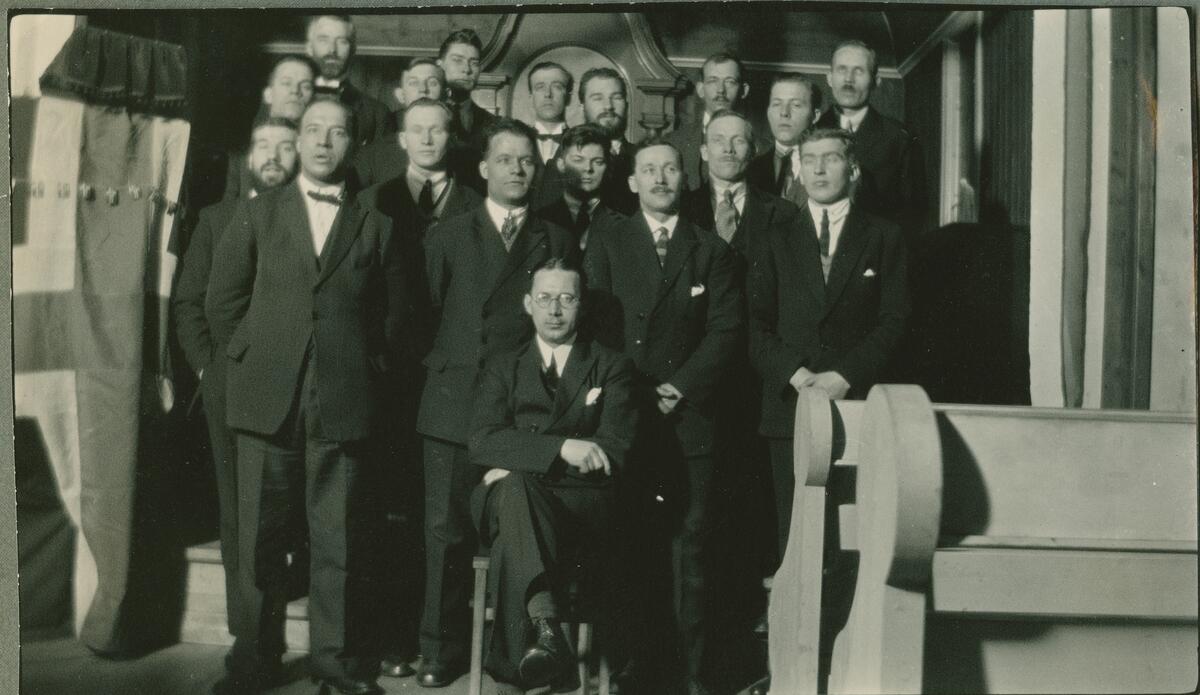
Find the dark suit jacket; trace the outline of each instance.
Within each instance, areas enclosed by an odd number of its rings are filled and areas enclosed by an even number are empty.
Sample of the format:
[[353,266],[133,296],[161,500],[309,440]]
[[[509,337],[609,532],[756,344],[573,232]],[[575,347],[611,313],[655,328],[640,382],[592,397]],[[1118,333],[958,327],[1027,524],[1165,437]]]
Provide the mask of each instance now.
[[[745,202],[737,230],[729,243],[734,255],[740,285],[744,288],[750,260],[757,257],[771,230],[780,226],[790,229],[795,227],[800,210],[791,202],[751,185],[747,185]],[[713,192],[709,184],[684,194],[682,204],[682,214],[707,231],[716,233]]]
[[377,99],[366,94],[347,81],[343,81],[339,96],[341,102],[350,107],[354,114],[356,123],[357,143],[360,148],[365,146],[384,136],[387,130],[390,117],[390,111],[386,105]]
[[761,434],[774,437],[792,437],[796,393],[788,380],[802,366],[814,372],[837,371],[850,383],[850,398],[864,398],[886,363],[901,334],[910,311],[906,245],[897,225],[852,206],[838,241],[827,282],[823,278],[815,228],[809,210],[801,210],[798,227],[773,229],[762,257],[756,261],[750,279],[751,359],[764,381]]
[[[485,364],[475,396],[469,447],[472,462],[482,466],[539,474],[568,485],[608,486],[613,478],[602,474],[582,475],[565,463],[558,454],[565,439],[585,439],[599,444],[609,458],[615,477],[622,468],[635,431],[636,413],[631,397],[634,366],[626,356],[580,338],[572,348],[553,400],[543,387],[541,355],[533,339],[518,349],[496,355]],[[594,402],[588,403],[589,394],[593,394]]]
[[665,136],[665,140],[679,149],[683,162],[683,170],[687,177],[686,186],[688,190],[695,190],[707,185],[708,181],[706,163],[701,159],[700,148],[704,141],[703,136],[702,117],[702,107],[694,119],[681,117],[674,130]]
[[439,214],[427,216],[421,212],[412,196],[403,172],[399,175],[384,181],[378,187],[377,204],[380,211],[394,220],[402,230],[413,235],[419,240],[423,239],[426,231],[441,219],[448,219],[472,210],[481,205],[484,199],[471,188],[463,185],[453,176],[449,178],[450,189],[444,193],[446,200]]
[[637,146],[623,139],[620,153],[610,158],[600,190],[600,195],[605,204],[614,210],[630,216],[640,208],[637,195],[630,190],[628,180],[633,171],[634,159],[633,151]]
[[548,161],[541,161],[539,152],[539,168],[531,187],[530,204],[533,209],[541,209],[562,198],[564,188],[563,177],[556,164],[556,158]]
[[[909,235],[919,233],[924,223],[928,205],[925,184],[924,162],[918,140],[903,124],[869,107],[862,123],[854,134],[857,157],[864,175],[858,185],[854,198],[855,203],[863,209],[900,224]],[[836,109],[830,109],[821,115],[815,126],[836,128],[840,127],[840,116]]]
[[590,287],[609,308],[598,310],[613,316],[596,337],[631,356],[638,370],[638,393],[644,407],[652,407],[656,385],[670,382],[684,395],[675,429],[685,456],[708,453],[712,445],[712,395],[721,373],[733,357],[743,325],[742,294],[736,282],[733,259],[726,242],[681,217],[670,240],[665,265],[660,267],[650,231],[640,211],[623,224],[592,235],[584,258]]
[[389,219],[377,211],[372,189],[355,196],[350,188],[319,259],[314,254],[307,213],[299,186],[295,182],[260,195],[241,207],[216,251],[222,262],[213,269],[205,307],[215,341],[228,345],[227,425],[262,435],[276,434],[293,407],[306,354],[313,343],[324,436],[337,441],[359,440],[371,435],[379,404],[378,389],[392,356],[404,354],[398,342],[414,307],[407,294],[405,261],[412,255],[402,248]]
[[478,205],[474,211],[443,220],[428,230],[425,239],[427,276],[435,330],[434,346],[423,361],[428,369],[417,425],[420,434],[465,445],[469,436],[470,404],[482,363],[492,355],[519,345],[532,337],[532,325],[522,306],[534,269],[548,258],[558,256],[578,257],[578,249],[570,232],[530,214],[507,253],[484,205]]
[[224,199],[201,210],[196,227],[191,236],[183,258],[182,267],[172,299],[177,337],[190,367],[197,373],[209,367],[219,348],[215,343],[205,315],[205,302],[215,251],[242,200]]
[[472,123],[470,131],[463,131],[456,116],[453,125],[453,137],[451,145],[451,158],[452,166],[465,184],[473,188],[482,196],[486,196],[486,182],[479,173],[479,164],[482,159],[485,148],[484,133],[490,124],[497,120],[496,116],[468,99],[472,114]]
[[[558,200],[539,210],[537,215],[572,232],[577,243],[581,243],[583,231],[576,228],[576,218],[572,216],[571,212],[564,198],[560,197]],[[622,224],[627,220],[627,216],[609,207],[602,199],[591,213],[588,234],[590,239],[591,230],[600,229]]]
[[355,154],[353,168],[359,184],[366,186],[374,185],[402,175],[406,172],[408,164],[407,153],[399,146],[397,133],[390,133],[359,149]]

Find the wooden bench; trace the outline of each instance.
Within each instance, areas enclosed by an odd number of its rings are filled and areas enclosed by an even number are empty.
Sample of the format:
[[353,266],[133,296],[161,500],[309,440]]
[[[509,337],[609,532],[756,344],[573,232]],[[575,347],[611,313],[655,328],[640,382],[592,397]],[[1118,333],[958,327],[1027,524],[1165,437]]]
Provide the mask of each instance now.
[[774,693],[815,692],[823,527],[823,481],[834,468],[856,466],[855,503],[839,510],[843,548],[860,553],[850,620],[835,642],[829,692],[1077,692],[1185,691],[1194,688],[1197,675],[1196,416],[1142,412],[933,405],[917,386],[877,386],[866,403],[827,402],[815,394],[802,394],[797,414],[797,490],[792,535],[772,593],[770,652]]

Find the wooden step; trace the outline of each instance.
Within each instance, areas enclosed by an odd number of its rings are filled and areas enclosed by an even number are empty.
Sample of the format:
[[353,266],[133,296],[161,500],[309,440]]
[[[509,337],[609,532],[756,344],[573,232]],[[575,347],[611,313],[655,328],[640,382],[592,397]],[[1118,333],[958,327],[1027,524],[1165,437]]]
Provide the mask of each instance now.
[[[225,575],[221,560],[219,542],[214,541],[188,548],[186,554],[188,563],[187,580],[187,591],[183,624],[180,638],[183,643],[229,646],[234,642],[226,623]],[[290,652],[306,653],[309,648],[307,597],[302,597],[288,603],[285,630],[286,644]]]

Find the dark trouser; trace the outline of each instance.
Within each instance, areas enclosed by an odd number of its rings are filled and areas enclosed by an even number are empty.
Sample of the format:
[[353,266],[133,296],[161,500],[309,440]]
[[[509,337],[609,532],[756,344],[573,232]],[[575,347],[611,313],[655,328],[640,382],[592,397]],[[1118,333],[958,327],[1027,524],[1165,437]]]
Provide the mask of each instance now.
[[[471,511],[482,541],[490,546],[489,590],[496,616],[488,642],[485,665],[489,672],[501,682],[518,682],[518,663],[534,637],[526,606],[535,592],[550,591],[560,609],[568,605],[564,592],[571,573],[570,561],[584,556],[602,561],[588,564],[580,581],[586,584],[584,597],[593,598],[613,585],[610,581],[593,575],[610,560],[605,544],[612,511],[613,492],[609,487],[555,485],[536,475],[514,472],[490,485],[478,485],[471,496]],[[604,611],[590,612],[593,619],[603,617]]]
[[236,637],[245,621],[254,619],[245,611],[240,597],[238,516],[239,488],[236,453],[236,433],[225,424],[225,384],[224,355],[222,351],[205,370],[201,384],[205,415],[218,492],[219,533],[222,561],[225,572],[225,587],[227,622],[229,632]]
[[[281,652],[287,597],[288,553],[296,547],[295,534],[301,518],[307,517],[310,551],[308,616],[310,631],[310,666],[315,677],[375,680],[379,667],[373,644],[371,618],[373,608],[364,566],[371,559],[363,554],[361,545],[371,538],[362,479],[367,458],[367,442],[340,442],[323,438],[314,359],[307,359],[295,409],[277,435],[266,437],[241,432],[238,440],[239,466],[249,479],[260,471],[261,480],[256,519],[240,518],[244,540],[254,528],[253,552],[239,553],[243,567],[253,558],[255,584],[261,592],[257,611],[260,619],[237,639],[235,662],[267,658]],[[242,505],[249,514],[251,505]]]
[[425,602],[420,632],[420,648],[424,660],[445,664],[464,664],[469,653],[470,627],[469,603],[472,583],[472,558],[478,547],[477,538],[470,516],[470,494],[484,472],[481,468],[470,463],[466,446],[427,437],[424,441],[426,577]]

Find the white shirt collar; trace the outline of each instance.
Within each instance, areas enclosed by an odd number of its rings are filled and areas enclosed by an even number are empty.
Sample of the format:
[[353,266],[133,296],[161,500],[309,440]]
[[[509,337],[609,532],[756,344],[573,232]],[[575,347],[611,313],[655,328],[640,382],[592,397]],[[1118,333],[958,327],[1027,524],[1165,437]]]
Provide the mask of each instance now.
[[327,87],[335,89],[339,89],[341,86],[342,80],[339,78],[330,79],[319,76],[314,79],[314,85],[318,87]]
[[615,155],[619,155],[621,151],[622,147],[622,139],[615,139],[611,141],[610,148],[611,152]]
[[319,184],[310,180],[302,173],[296,175],[296,180],[306,200],[312,202],[318,202],[306,195],[311,191],[323,195],[329,195],[341,197],[345,186],[344,182],[333,184]]
[[839,121],[838,126],[843,128],[848,119],[851,125],[850,131],[856,132],[861,126],[869,107],[865,106],[854,112],[839,112],[838,117]]
[[561,122],[554,124],[546,124],[540,121],[535,121],[534,126],[537,132],[540,134],[556,135],[564,133],[566,128],[565,122]]
[[706,109],[702,114],[702,126],[701,131],[706,130],[707,127],[712,117],[710,113]]
[[561,377],[563,373],[572,348],[577,335],[573,335],[564,343],[556,346],[552,346],[544,341],[540,336],[535,334],[535,341],[541,356],[541,364],[543,369],[547,369],[551,362],[551,355],[553,354],[557,374]]
[[731,182],[723,182],[713,177],[710,177],[715,198],[719,201],[725,196],[726,190],[733,190],[734,196],[735,204],[746,196],[746,185],[745,181]]
[[823,205],[817,202],[812,199],[808,199],[807,204],[814,221],[814,225],[819,231],[820,221],[822,217],[822,213],[827,210],[829,217],[831,226],[839,224],[848,215],[850,207],[850,200],[848,197],[829,205]]
[[668,239],[672,238],[675,229],[679,219],[679,214],[671,215],[665,222],[660,222],[652,217],[643,210],[642,213],[652,235],[652,241],[654,240],[654,236],[658,229],[664,227],[667,229],[667,233]]
[[485,199],[485,209],[498,232],[503,228],[504,220],[509,216],[510,212],[516,216],[517,226],[518,224],[518,230],[523,223],[528,211],[528,205],[510,210],[497,203],[489,197]]
[[431,180],[435,189],[447,180],[448,175],[446,171],[436,171],[427,175],[417,169],[415,165],[410,162],[407,171],[407,175],[411,178],[422,183],[426,180]]

